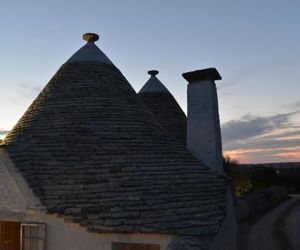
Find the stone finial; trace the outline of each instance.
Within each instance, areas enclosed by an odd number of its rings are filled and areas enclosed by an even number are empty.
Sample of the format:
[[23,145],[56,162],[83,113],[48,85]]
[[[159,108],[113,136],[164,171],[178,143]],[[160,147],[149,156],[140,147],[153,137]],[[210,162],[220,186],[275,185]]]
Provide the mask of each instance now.
[[147,72],[149,73],[148,74],[152,76],[155,76],[160,72],[156,70],[151,70]]
[[94,33],[86,33],[84,34],[83,35],[83,39],[88,42],[94,42],[99,40],[99,35],[98,35]]

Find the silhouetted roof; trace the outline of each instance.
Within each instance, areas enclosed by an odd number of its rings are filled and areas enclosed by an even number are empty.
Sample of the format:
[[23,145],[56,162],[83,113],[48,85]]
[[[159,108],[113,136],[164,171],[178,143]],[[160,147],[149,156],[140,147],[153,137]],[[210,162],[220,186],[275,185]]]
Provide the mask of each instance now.
[[170,136],[144,107],[132,87],[118,69],[108,60],[93,60],[97,58],[103,58],[103,53],[92,44],[82,48],[93,47],[93,52],[82,57],[78,52],[60,68],[5,139],[5,146],[17,169],[21,172],[32,189],[46,207],[48,213],[56,213],[69,221],[80,223],[92,231],[101,232],[118,232],[167,233],[183,235],[211,235],[216,233],[224,217],[226,184],[224,179],[217,177],[203,164],[194,158],[183,146]]
[[169,93],[169,91],[168,90],[156,76],[159,72],[156,70],[152,70],[148,71],[148,74],[152,76],[149,79],[143,86],[139,92],[139,94],[144,93],[162,92]]
[[173,137],[184,145],[186,145],[187,118],[187,117],[173,96],[169,91],[157,77],[158,71],[150,71],[148,72],[151,76],[149,80],[148,80],[138,93],[139,97],[145,105],[148,110],[153,114],[156,119],[169,133]]

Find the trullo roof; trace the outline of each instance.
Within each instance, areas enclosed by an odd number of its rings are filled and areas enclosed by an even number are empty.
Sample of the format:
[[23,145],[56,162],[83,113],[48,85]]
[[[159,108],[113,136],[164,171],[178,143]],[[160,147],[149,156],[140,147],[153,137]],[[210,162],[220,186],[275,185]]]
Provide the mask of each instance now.
[[173,137],[184,145],[186,145],[186,140],[187,120],[186,116],[181,108],[173,96],[169,91],[157,77],[158,71],[152,70],[148,72],[151,76],[149,79],[138,93],[139,97],[145,105],[148,110],[153,114],[156,119],[169,133]]
[[48,213],[54,213],[85,226],[91,231],[104,232],[124,232],[163,233],[185,235],[210,235],[216,233],[224,216],[225,197],[226,187],[224,179],[216,177],[206,166],[197,160],[179,143],[170,136],[143,106],[134,90],[123,75],[97,47],[94,43],[97,38],[96,34],[89,34],[86,44],[59,69],[6,138],[4,144],[17,169],[21,172],[28,184],[46,207]]

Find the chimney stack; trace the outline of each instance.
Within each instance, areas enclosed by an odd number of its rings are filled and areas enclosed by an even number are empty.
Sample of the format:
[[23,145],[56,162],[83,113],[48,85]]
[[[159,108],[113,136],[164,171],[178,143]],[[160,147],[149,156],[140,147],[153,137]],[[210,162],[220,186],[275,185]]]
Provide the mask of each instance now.
[[218,106],[218,101],[215,80],[220,80],[222,79],[218,72],[215,68],[209,68],[205,69],[184,73],[181,75],[189,82],[188,86],[187,97],[188,106],[187,137],[187,147],[193,155],[204,163],[214,171],[219,172],[223,172],[222,149],[221,135],[220,126]]

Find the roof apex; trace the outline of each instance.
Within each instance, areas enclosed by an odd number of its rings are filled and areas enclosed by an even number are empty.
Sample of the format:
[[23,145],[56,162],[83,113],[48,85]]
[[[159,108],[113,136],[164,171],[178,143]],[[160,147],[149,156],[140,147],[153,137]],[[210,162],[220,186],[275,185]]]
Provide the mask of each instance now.
[[66,63],[81,62],[98,62],[113,65],[113,64],[109,58],[96,46],[94,42],[98,40],[100,36],[94,33],[86,33],[83,35],[83,39],[88,42],[83,46],[68,59]]
[[149,70],[148,73],[150,76],[154,76],[158,74],[160,72],[156,70]]
[[156,70],[152,70],[148,71],[148,74],[152,76],[149,79],[140,90],[138,93],[140,94],[141,93],[158,92],[165,92],[170,93],[169,91],[164,85],[156,76],[156,75],[160,72]]

